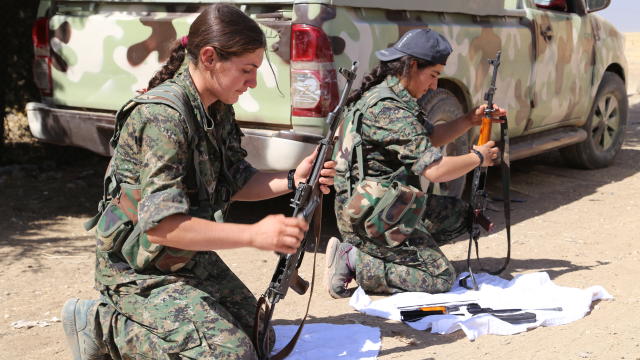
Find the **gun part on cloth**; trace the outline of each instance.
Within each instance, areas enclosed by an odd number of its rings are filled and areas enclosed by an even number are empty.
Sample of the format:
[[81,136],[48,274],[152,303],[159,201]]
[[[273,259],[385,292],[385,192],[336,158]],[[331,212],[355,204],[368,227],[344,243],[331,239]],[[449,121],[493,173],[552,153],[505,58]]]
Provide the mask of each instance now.
[[418,320],[431,315],[442,315],[446,314],[462,316],[482,314],[490,314],[504,321],[514,324],[532,323],[536,321],[536,315],[527,311],[563,311],[562,307],[527,309],[514,308],[506,309],[495,309],[487,307],[485,309],[475,302],[461,303],[448,305],[446,304],[432,304],[404,307],[399,307],[401,317],[402,321],[410,322]]

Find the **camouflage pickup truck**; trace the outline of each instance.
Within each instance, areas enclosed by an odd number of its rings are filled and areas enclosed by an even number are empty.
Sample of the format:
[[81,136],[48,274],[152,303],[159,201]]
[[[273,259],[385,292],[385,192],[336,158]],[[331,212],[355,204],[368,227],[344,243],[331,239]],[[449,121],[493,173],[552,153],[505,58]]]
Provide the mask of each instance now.
[[[325,117],[336,102],[341,81],[336,75],[337,67],[348,67],[354,59],[361,63],[357,81],[377,63],[373,51],[390,46],[409,29],[429,27],[443,34],[454,47],[437,91],[430,91],[420,102],[432,122],[447,121],[480,104],[489,82],[489,60],[502,50],[502,62],[497,82],[496,102],[508,110],[512,160],[519,159],[558,147],[572,164],[586,168],[604,167],[611,163],[622,144],[627,112],[626,87],[627,67],[623,49],[623,37],[612,25],[593,13],[608,6],[611,0],[394,0],[227,0],[254,18],[262,26],[268,41],[267,57],[259,69],[258,86],[244,94],[235,106],[236,114],[245,135],[243,142],[253,166],[264,169],[290,169],[311,150],[325,129]],[[112,153],[107,140],[112,133],[115,111],[138,90],[145,88],[148,80],[166,59],[175,40],[185,33],[201,7],[216,0],[41,0],[38,18],[33,27],[33,42],[35,53],[34,76],[43,100],[26,105],[31,132],[44,141],[83,147],[105,155]],[[467,152],[474,133],[462,137],[445,150],[450,153]]]

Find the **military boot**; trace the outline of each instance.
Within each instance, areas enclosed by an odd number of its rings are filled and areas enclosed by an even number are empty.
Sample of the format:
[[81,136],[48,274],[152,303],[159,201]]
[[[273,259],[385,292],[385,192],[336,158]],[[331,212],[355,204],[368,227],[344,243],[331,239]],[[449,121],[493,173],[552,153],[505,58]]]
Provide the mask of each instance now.
[[63,327],[66,335],[67,341],[71,349],[74,360],[98,360],[109,359],[106,349],[101,338],[97,335],[101,333],[96,327],[96,312],[97,300],[80,300],[76,298],[72,298],[65,303],[61,314]]
[[325,284],[330,295],[334,298],[345,298],[351,296],[352,292],[347,287],[350,282],[354,279],[355,273],[352,261],[349,260],[350,252],[355,251],[352,245],[341,241],[333,236],[328,242],[325,259],[326,263],[325,276]]

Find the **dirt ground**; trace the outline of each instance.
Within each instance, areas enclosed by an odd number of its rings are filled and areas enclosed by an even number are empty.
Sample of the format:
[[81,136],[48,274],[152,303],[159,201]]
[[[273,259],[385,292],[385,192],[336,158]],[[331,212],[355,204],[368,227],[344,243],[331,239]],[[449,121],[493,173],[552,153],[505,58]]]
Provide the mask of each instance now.
[[[546,271],[557,285],[581,288],[602,284],[616,299],[595,303],[591,313],[581,320],[563,326],[539,328],[512,336],[484,336],[471,343],[461,331],[445,336],[416,331],[401,323],[362,315],[348,306],[348,299],[334,300],[323,290],[321,270],[313,296],[309,322],[342,324],[357,323],[381,328],[382,344],[378,359],[490,359],[503,358],[526,359],[640,359],[640,289],[637,285],[640,256],[640,216],[640,95],[632,95],[625,144],[614,164],[606,169],[588,171],[566,168],[556,151],[512,164],[512,196],[521,201],[513,204],[512,221],[513,247],[511,264],[503,277],[510,278],[515,274]],[[93,285],[93,237],[82,229],[82,223],[94,214],[101,189],[101,177],[107,160],[80,150],[28,142],[12,144],[4,155],[21,165],[0,166],[0,309],[0,359],[27,359],[42,360],[70,358],[59,319],[61,306],[70,297],[97,298]],[[264,291],[271,276],[277,257],[272,253],[249,249],[219,252],[227,263],[257,296]],[[288,212],[286,198],[251,205],[239,204],[232,207],[232,217],[249,223],[269,212]],[[489,266],[502,261],[505,250],[501,211],[492,213],[500,231],[481,240],[481,254]],[[278,304],[274,324],[293,324],[303,314],[306,298],[290,292],[286,299]],[[462,239],[442,248],[458,270],[464,270],[467,241]],[[313,252],[308,252],[300,274],[306,279],[311,275]],[[328,216],[323,231],[323,241],[335,233],[335,225]],[[21,321],[41,321],[49,326],[15,328],[15,323]],[[324,244],[317,252],[318,271],[324,262]],[[490,205],[498,210],[500,203]]]

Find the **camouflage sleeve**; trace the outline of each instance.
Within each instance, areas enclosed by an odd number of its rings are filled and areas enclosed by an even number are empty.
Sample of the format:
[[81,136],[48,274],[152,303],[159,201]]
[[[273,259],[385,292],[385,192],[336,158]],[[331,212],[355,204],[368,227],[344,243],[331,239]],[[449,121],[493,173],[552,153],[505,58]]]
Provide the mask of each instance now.
[[189,159],[188,132],[178,112],[164,105],[154,104],[138,106],[132,114],[141,119],[135,138],[138,144],[141,161],[140,175],[139,182],[142,188],[142,199],[139,204],[139,221],[142,231],[146,231],[154,227],[165,217],[175,214],[187,214],[189,207],[189,201],[184,183]]
[[397,154],[397,158],[417,175],[421,175],[425,168],[443,158],[439,148],[433,146],[429,137],[433,128],[429,123],[426,128],[414,114],[394,104],[393,100],[382,101],[368,109],[367,113],[363,120],[363,127],[368,127],[373,141],[379,143],[388,150]]
[[246,150],[241,147],[241,137],[244,136],[241,130],[235,121],[234,111],[230,108],[230,116],[231,116],[228,129],[227,128],[228,134],[225,135],[225,138],[229,139],[226,148],[228,153],[229,163],[229,172],[231,176],[235,181],[232,191],[234,194],[242,188],[257,171],[252,165],[245,160],[247,154]]

